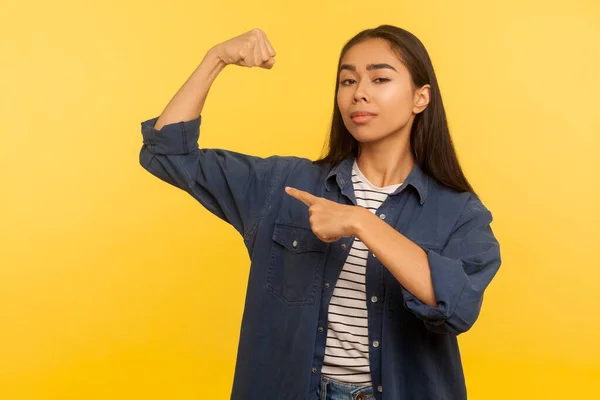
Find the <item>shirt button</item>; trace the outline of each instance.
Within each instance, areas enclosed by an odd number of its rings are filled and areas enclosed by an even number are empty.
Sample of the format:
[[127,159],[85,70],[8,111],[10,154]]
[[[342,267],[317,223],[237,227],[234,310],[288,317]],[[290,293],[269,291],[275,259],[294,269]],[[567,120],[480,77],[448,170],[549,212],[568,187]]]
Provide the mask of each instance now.
[[342,243],[341,246],[342,249],[346,249],[347,245],[344,243]]
[[385,214],[381,214],[380,217],[382,220],[385,220],[386,216]]
[[298,245],[298,243],[295,239],[292,244],[292,247],[296,248]]
[[382,386],[383,385],[378,385],[377,388],[378,392],[380,392],[381,393],[383,389]]
[[375,303],[379,300],[378,299],[377,296],[372,296],[371,299],[372,302]]
[[311,369],[312,373],[316,373],[317,372],[317,368],[315,367],[314,367]]
[[329,288],[330,286],[330,284],[329,283],[325,283],[324,286],[325,288]]
[[378,341],[373,341],[373,347],[378,348],[380,344]]
[[323,332],[324,331],[323,327],[318,327],[318,332]]

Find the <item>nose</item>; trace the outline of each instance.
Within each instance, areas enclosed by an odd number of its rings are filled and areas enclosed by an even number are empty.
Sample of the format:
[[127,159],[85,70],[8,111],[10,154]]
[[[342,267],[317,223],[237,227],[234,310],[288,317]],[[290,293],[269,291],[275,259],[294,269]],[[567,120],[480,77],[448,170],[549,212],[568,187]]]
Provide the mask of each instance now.
[[363,85],[359,83],[356,87],[353,98],[353,102],[356,103],[363,101],[365,102],[369,102],[369,97],[364,85]]
[[367,102],[368,102],[367,98],[366,96],[361,94],[362,95],[355,94],[353,101],[354,103],[358,103],[362,101]]

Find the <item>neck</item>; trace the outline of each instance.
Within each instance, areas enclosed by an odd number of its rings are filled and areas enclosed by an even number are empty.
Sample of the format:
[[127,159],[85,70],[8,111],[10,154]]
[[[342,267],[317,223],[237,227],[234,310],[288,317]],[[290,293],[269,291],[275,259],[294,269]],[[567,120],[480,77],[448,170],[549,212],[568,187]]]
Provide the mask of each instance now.
[[413,168],[415,161],[410,146],[410,131],[406,134],[392,134],[380,141],[367,143],[361,143],[359,154],[356,160],[359,168],[365,177],[374,185],[381,187],[403,183]]

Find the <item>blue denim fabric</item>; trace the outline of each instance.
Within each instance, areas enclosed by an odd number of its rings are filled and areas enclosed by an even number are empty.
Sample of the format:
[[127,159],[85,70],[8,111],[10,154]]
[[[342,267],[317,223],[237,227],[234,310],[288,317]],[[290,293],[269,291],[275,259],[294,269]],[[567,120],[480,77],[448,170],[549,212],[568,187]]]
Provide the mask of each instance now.
[[374,391],[372,386],[363,386],[344,383],[324,376],[322,376],[318,394],[318,400],[374,400],[375,398]]
[[[213,214],[233,226],[241,235],[251,261],[245,306],[242,321],[231,400],[262,399],[316,399],[325,349],[328,306],[335,284],[354,239],[349,236],[333,243],[322,242],[310,229],[308,207],[284,192],[285,186],[291,186],[342,204],[356,205],[351,178],[352,156],[337,165],[316,165],[306,158],[287,156],[260,157],[219,149],[198,148],[201,118],[166,125],[159,131],[154,128],[157,117],[141,123],[143,143],[139,156],[139,163],[154,176],[188,193]],[[472,193],[457,193],[441,185],[415,165],[406,180],[377,210],[377,214],[398,231],[423,248],[428,257],[437,305],[429,307],[407,291],[372,253],[368,255],[366,282],[367,299],[378,298],[368,302],[369,343],[379,342],[380,346],[370,346],[370,369],[376,399],[426,400],[465,399],[466,390],[457,337],[471,327],[479,315],[484,292],[501,264],[499,245],[490,226],[492,214]]]

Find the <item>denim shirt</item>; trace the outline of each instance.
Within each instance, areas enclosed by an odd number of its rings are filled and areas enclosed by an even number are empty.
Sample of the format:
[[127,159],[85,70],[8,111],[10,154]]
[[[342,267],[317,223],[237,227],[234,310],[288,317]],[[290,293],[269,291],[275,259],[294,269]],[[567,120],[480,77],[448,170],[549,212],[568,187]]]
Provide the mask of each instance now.
[[[342,204],[356,205],[351,177],[353,158],[349,157],[338,165],[318,165],[305,158],[286,156],[259,157],[221,149],[205,149],[198,146],[201,118],[169,124],[155,130],[156,117],[141,123],[143,142],[139,156],[140,165],[156,177],[187,192],[209,211],[235,228],[242,237],[251,261],[231,398],[235,400],[261,399],[286,400],[316,399],[326,344],[328,306],[337,280],[354,239],[347,237],[331,243],[322,242],[310,229],[308,207],[285,193],[284,188],[290,186]],[[457,193],[439,184],[416,164],[404,183],[381,204],[375,214],[422,248],[427,254],[437,306],[426,305],[405,289],[373,253],[369,252],[366,271],[370,371],[376,400],[421,400],[466,399],[466,390],[457,337],[471,327],[479,316],[484,291],[501,265],[499,245],[490,227],[493,215],[472,192]]]

